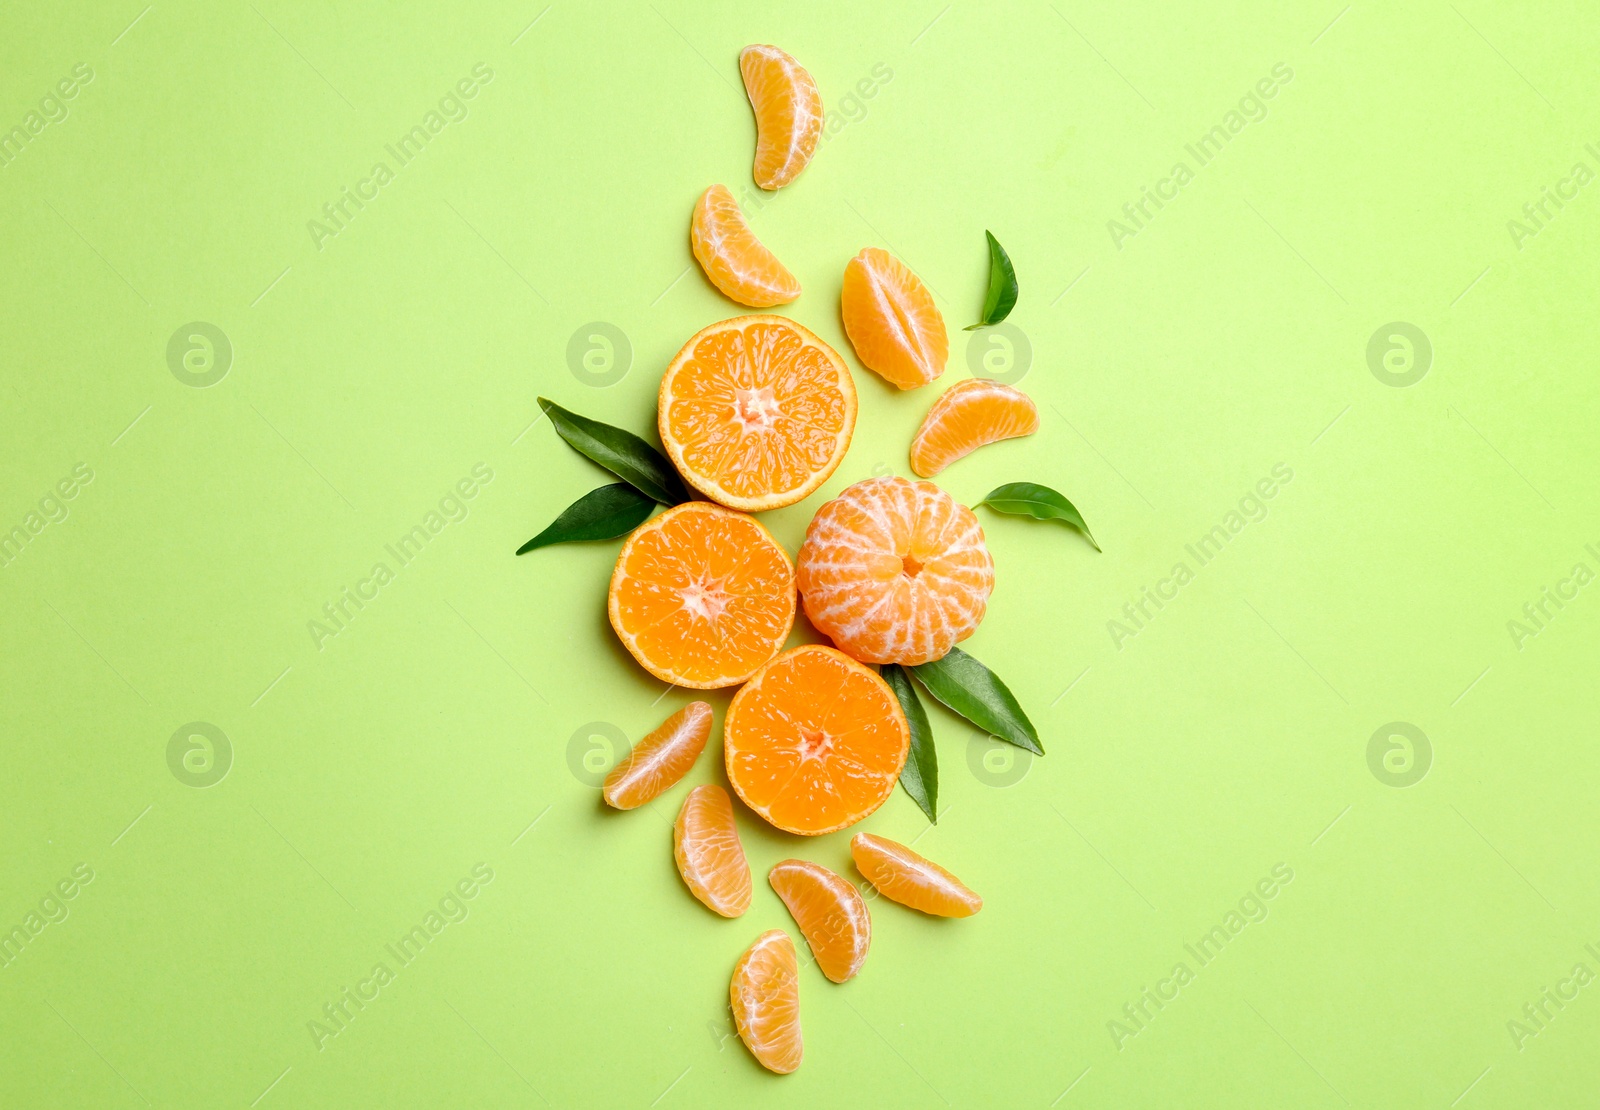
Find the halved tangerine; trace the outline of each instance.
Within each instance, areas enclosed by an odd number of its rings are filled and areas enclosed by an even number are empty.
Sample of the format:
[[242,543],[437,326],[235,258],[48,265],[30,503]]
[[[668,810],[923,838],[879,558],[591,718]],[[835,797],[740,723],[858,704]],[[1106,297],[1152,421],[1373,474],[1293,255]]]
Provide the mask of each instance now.
[[931,915],[949,917],[966,917],[977,913],[982,908],[982,899],[948,871],[905,846],[889,839],[859,832],[851,840],[851,855],[857,867],[879,892],[892,900]]
[[839,354],[809,330],[781,316],[749,314],[710,325],[691,337],[664,371],[658,398],[658,429],[673,464],[690,484],[719,504],[753,512],[790,505],[814,491],[834,472],[849,446],[856,419],[857,399],[851,374]]
[[974,378],[958,382],[938,398],[928,412],[912,443],[910,457],[912,470],[921,477],[932,477],[952,463],[982,446],[1005,439],[1033,434],[1039,427],[1038,411],[1032,400],[1016,388],[986,379]]
[[713,783],[695,787],[686,797],[674,827],[674,855],[680,874],[695,897],[715,912],[725,917],[736,917],[748,910],[752,896],[752,880],[734,820],[731,800],[725,790]]
[[799,927],[822,972],[835,983],[843,983],[859,971],[867,956],[871,938],[871,922],[866,903],[852,883],[820,864],[798,859],[789,859],[776,864],[769,873],[769,883],[783,901]]
[[905,264],[881,248],[870,247],[862,250],[845,268],[841,294],[841,310],[845,330],[861,363],[904,391],[927,384],[943,373],[948,355],[948,340],[944,321],[926,285]]
[[730,1005],[740,1038],[763,1066],[779,1074],[791,1073],[801,1065],[803,1045],[799,1014],[798,966],[794,944],[782,930],[769,930],[758,937],[737,962],[730,984]]
[[662,680],[683,687],[707,690],[742,682],[779,652],[794,621],[795,599],[792,564],[783,548],[754,517],[694,500],[667,510],[636,529],[622,547],[609,585],[608,619],[625,647],[643,667]]
[[783,653],[755,674],[734,696],[723,723],[727,778],[747,806],[778,828],[801,835],[819,835],[847,827],[876,810],[891,795],[909,749],[909,728],[897,698],[879,674],[835,649],[819,645],[804,645]]
[[754,181],[764,190],[776,190],[792,181],[804,169],[816,150],[824,121],[821,97],[813,77],[791,55],[771,45],[750,45],[740,53],[740,71],[757,122],[757,146],[753,170]]
[[994,582],[994,568],[975,514],[933,484],[891,476],[858,482],[821,507],[814,516],[799,554],[797,584],[810,622],[849,654],[864,662],[914,665],[943,658],[954,644],[973,634],[983,617]]
[[694,210],[691,225],[691,244],[694,255],[709,280],[724,294],[739,303],[753,307],[769,307],[794,301],[801,293],[800,283],[753,234],[732,195],[726,187],[719,184],[707,188]]
[[603,785],[603,798],[608,805],[625,810],[636,808],[649,802],[674,785],[687,773],[705,746],[712,724],[712,707],[704,701],[694,701],[680,709],[638,743],[608,774]]

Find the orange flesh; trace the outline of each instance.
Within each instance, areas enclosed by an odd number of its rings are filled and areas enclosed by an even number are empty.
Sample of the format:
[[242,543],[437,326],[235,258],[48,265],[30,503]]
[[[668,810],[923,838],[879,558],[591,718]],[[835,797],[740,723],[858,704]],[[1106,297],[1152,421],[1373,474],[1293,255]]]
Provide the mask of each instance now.
[[769,871],[769,882],[783,901],[799,927],[821,970],[833,982],[842,983],[854,976],[864,963],[870,945],[871,923],[866,904],[860,894],[850,882],[820,864],[791,858],[779,863]]
[[959,382],[938,398],[930,409],[912,443],[910,457],[912,470],[921,477],[931,477],[952,463],[982,446],[1004,439],[1033,434],[1039,427],[1038,411],[1029,397],[1012,387],[984,379],[973,378]]
[[630,653],[652,674],[675,685],[699,689],[723,687],[744,681],[779,651],[793,623],[795,603],[792,567],[785,552],[755,518],[703,502],[686,502],[651,519],[634,531],[620,552],[611,582],[608,609],[611,624]]
[[895,841],[865,833],[858,833],[851,840],[851,855],[858,869],[884,897],[929,914],[946,917],[967,917],[976,913],[982,908],[982,899],[945,869]]
[[971,635],[983,618],[994,581],[993,564],[975,515],[931,483],[888,477],[856,483],[816,512],[799,554],[797,580],[808,619],[841,649],[865,662],[915,665],[944,657],[953,645]]
[[877,809],[893,790],[907,754],[910,733],[897,698],[878,674],[832,648],[807,644],[784,653],[750,679],[735,695],[725,719],[724,742],[728,779],[749,808],[782,830],[803,835],[819,835],[849,826]]
[[681,875],[694,896],[715,912],[725,917],[736,917],[748,910],[752,897],[752,882],[748,865],[735,826],[731,800],[725,790],[712,783],[693,788],[686,798],[674,827],[674,854]]
[[721,504],[751,512],[794,504],[820,486],[834,471],[849,446],[858,406],[850,372],[840,356],[813,333],[780,316],[750,315],[723,321],[702,330],[687,342],[664,373],[658,399],[658,426],[663,444],[675,466],[694,487]]
[[771,45],[751,45],[740,53],[740,68],[745,88],[756,118],[758,136],[753,171],[754,180],[762,189],[775,190],[795,179],[812,158],[821,135],[823,116],[821,97],[813,78],[792,56]]
[[903,390],[928,384],[943,372],[948,355],[948,340],[943,319],[927,287],[908,267],[881,248],[865,248],[846,266],[840,302],[845,330],[861,363]]
[[694,209],[691,226],[691,245],[696,259],[712,284],[732,300],[753,307],[769,307],[794,301],[801,293],[800,283],[752,233],[731,193],[720,184],[707,189]]
[[607,804],[619,809],[628,810],[646,804],[677,783],[689,770],[703,749],[712,726],[712,708],[707,702],[692,702],[669,717],[664,723],[641,740],[608,775],[603,786],[603,798]]
[[764,1067],[779,1074],[791,1073],[801,1065],[803,1043],[799,1015],[798,969],[795,949],[789,937],[780,930],[771,930],[762,934],[741,957],[736,966],[730,984],[730,1005],[741,1040]]

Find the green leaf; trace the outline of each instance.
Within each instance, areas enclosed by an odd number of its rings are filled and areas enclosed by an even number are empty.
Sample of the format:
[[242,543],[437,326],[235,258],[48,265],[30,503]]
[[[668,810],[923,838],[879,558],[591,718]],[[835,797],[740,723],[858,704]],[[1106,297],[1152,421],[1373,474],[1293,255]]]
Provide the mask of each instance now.
[[548,545],[568,542],[610,539],[627,534],[649,517],[657,502],[626,482],[599,487],[586,494],[566,509],[553,523],[518,549],[517,555]]
[[1028,482],[1015,482],[999,486],[978,503],[1007,514],[1031,517],[1042,520],[1054,519],[1064,521],[1084,534],[1096,551],[1102,551],[1081,514],[1065,496],[1046,486]]
[[980,321],[964,330],[971,330],[999,323],[1007,317],[1015,305],[1018,295],[1018,284],[1014,268],[1006,252],[993,235],[985,230],[990,256],[989,282]]
[[914,685],[904,668],[895,664],[883,664],[879,671],[898,699],[909,725],[910,745],[907,759],[900,776],[900,784],[926,814],[931,823],[937,823],[937,759],[931,727]]
[[915,666],[909,669],[936,699],[989,734],[1038,755],[1044,754],[1035,728],[1005,684],[980,662],[954,646],[947,655],[939,660]]
[[559,435],[576,450],[624,480],[657,502],[670,506],[689,500],[689,496],[672,465],[665,456],[641,438],[625,430],[575,414],[542,397],[537,400]]

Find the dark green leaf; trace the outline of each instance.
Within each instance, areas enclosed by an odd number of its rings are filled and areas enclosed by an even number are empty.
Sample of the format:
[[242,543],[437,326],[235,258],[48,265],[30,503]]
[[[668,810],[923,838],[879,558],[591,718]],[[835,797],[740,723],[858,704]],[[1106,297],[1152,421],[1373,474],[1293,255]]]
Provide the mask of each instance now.
[[911,667],[911,671],[931,694],[950,709],[995,737],[1039,755],[1044,754],[1035,728],[1005,684],[975,658],[954,647],[943,659]]
[[989,282],[980,321],[964,330],[971,330],[998,323],[1005,319],[1013,309],[1018,296],[1018,284],[1014,268],[1005,250],[991,233],[985,231],[990,254]]
[[669,506],[685,502],[689,497],[678,475],[667,458],[643,439],[625,430],[575,414],[541,396],[538,402],[559,435],[576,450],[613,473],[656,501]]
[[994,490],[978,503],[1008,514],[1031,517],[1042,520],[1054,519],[1064,521],[1082,532],[1097,551],[1101,550],[1080,513],[1066,497],[1049,487],[1029,482],[1015,482],[1003,485]]
[[625,535],[649,517],[657,502],[625,482],[600,487],[585,495],[566,509],[553,523],[517,550],[517,555],[545,546],[567,542],[610,539]]
[[909,725],[910,741],[908,756],[900,776],[900,784],[924,812],[932,823],[937,823],[937,760],[931,727],[914,685],[903,667],[895,664],[884,664],[880,669],[882,676],[896,695]]

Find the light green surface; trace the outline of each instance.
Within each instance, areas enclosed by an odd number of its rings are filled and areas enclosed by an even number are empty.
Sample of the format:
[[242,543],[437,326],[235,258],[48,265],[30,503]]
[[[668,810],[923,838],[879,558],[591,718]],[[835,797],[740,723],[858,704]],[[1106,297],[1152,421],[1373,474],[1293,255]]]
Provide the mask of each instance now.
[[[1509,1023],[1582,964],[1600,974],[1594,676],[1600,586],[1587,585],[1520,645],[1506,626],[1581,563],[1600,573],[1594,429],[1600,119],[1593,6],[1220,4],[1176,16],[1169,5],[704,5],[487,5],[447,16],[377,4],[160,4],[8,5],[0,20],[0,126],[11,128],[81,62],[94,76],[0,173],[6,266],[0,524],[11,529],[81,463],[93,476],[0,573],[4,803],[0,927],[21,926],[59,881],[76,894],[0,974],[0,1103],[8,1106],[1385,1106],[1466,1108],[1593,1105],[1600,986],[1586,986],[1520,1047]],[[602,602],[615,544],[510,554],[602,475],[534,423],[536,394],[640,431],[652,425],[658,372],[689,333],[736,310],[689,267],[688,211],[708,183],[748,189],[753,127],[737,78],[737,49],[770,40],[810,66],[839,127],[795,186],[749,207],[754,227],[806,286],[789,313],[847,352],[836,309],[843,264],[866,244],[894,249],[936,289],[954,341],[946,382],[966,376],[991,228],[1016,261],[1040,434],[956,464],[942,483],[969,504],[1003,481],[1040,480],[1075,499],[1106,553],[1061,526],[984,515],[1000,578],[988,619],[967,647],[1005,677],[1037,721],[1049,756],[1013,769],[938,709],[943,819],[933,831],[900,792],[864,828],[917,843],[986,896],[976,919],[941,923],[874,901],[874,948],[861,978],[841,988],[804,969],[805,1066],[788,1079],[764,1074],[730,1034],[725,989],[734,958],[761,929],[791,926],[764,873],[792,853],[848,870],[847,833],[804,842],[743,822],[758,894],[744,919],[717,920],[686,895],[671,864],[669,824],[685,786],[632,815],[607,815],[568,759],[597,721],[634,740],[685,700],[635,668],[608,632]],[[820,494],[767,520],[791,551],[824,496],[904,459],[932,391],[901,396],[858,367],[861,415],[849,457]],[[235,352],[221,381],[195,389],[168,370],[168,338],[191,320],[215,325]],[[1368,369],[1368,338],[1392,320],[1421,328],[1434,353],[1420,382],[1395,388]],[[568,338],[592,320],[622,329],[633,359],[617,384],[597,388],[568,371]],[[168,767],[169,736],[198,720],[232,744],[227,777],[197,789]],[[1398,720],[1428,737],[1428,774],[1400,789],[1368,768],[1369,737]],[[1185,551],[1280,464],[1294,475],[1207,566]],[[1185,150],[1281,64],[1293,75],[1208,166]],[[1282,863],[1294,875],[1207,967],[1186,952]],[[470,111],[403,168],[385,149],[466,78]],[[306,224],[383,160],[394,178],[319,250]],[[1182,159],[1195,178],[1120,245],[1106,225]],[[386,950],[464,880],[476,894],[408,966]],[[308,1024],[382,962],[391,981],[320,1049]],[[393,573],[341,632],[318,643],[307,624],[381,562]],[[463,480],[474,495],[406,567],[386,551]],[[1119,646],[1107,625],[1182,560],[1193,578]],[[1108,1026],[1182,961],[1195,974],[1136,1036]],[[1531,238],[1507,226],[1579,162],[1587,184]],[[722,779],[707,757],[688,782]]]

